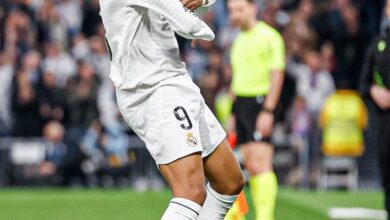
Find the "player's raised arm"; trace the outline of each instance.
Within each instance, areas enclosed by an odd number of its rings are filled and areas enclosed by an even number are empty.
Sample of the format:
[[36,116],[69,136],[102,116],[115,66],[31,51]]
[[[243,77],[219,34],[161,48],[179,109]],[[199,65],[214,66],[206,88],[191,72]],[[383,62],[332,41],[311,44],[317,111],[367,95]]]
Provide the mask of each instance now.
[[135,5],[147,8],[155,11],[163,15],[167,19],[174,31],[183,37],[189,39],[201,39],[210,41],[214,39],[215,35],[208,25],[204,22],[193,12],[189,10],[184,8],[182,4],[179,0],[128,0],[129,5]]

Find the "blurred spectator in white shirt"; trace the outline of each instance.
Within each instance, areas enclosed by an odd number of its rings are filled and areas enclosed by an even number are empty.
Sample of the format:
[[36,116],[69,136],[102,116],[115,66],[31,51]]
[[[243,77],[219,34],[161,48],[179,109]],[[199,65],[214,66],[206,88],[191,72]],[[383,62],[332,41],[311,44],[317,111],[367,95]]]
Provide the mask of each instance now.
[[315,186],[317,181],[316,176],[319,168],[321,137],[321,131],[318,124],[320,111],[321,111],[327,97],[335,91],[335,87],[333,79],[330,73],[322,68],[320,56],[318,52],[314,51],[309,51],[304,56],[304,64],[299,65],[295,70],[296,71],[295,76],[297,76],[297,92],[298,96],[302,97],[306,104],[306,108],[309,114],[310,118],[309,142],[308,157],[310,159],[309,163],[310,171],[309,184]]
[[56,77],[57,82],[57,86],[63,88],[70,77],[76,75],[77,71],[77,65],[74,59],[66,52],[62,51],[59,44],[52,42],[54,43],[47,43],[45,46],[45,58],[43,59],[42,66],[44,70],[53,73]]
[[80,32],[81,27],[81,23],[83,15],[82,13],[80,0],[61,0],[57,7],[56,7],[60,16],[60,17],[65,23],[67,27],[68,33],[68,35],[70,39],[72,38]]
[[321,110],[324,102],[327,97],[335,91],[335,86],[331,74],[327,71],[321,68],[320,62],[320,58],[318,53],[314,51],[309,51],[305,56],[305,61],[306,65],[301,65],[298,69],[298,80],[297,85],[298,95],[304,98],[308,108],[309,112],[313,114],[318,114]]

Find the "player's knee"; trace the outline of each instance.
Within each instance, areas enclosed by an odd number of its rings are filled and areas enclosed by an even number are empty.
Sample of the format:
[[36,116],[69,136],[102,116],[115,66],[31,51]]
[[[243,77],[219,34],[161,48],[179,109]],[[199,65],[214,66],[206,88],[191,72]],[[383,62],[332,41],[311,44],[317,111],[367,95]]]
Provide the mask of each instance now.
[[236,195],[240,193],[243,189],[245,184],[245,180],[242,174],[239,175],[239,176],[228,184],[227,185],[224,193],[222,194],[229,195]]
[[272,167],[273,159],[273,150],[271,145],[259,144],[260,143],[255,143],[250,146],[249,151],[246,158],[245,159],[244,164],[248,171],[251,176],[258,175],[262,173],[268,172],[273,170],[273,165]]
[[212,184],[213,189],[219,193],[225,195],[236,195],[240,193],[243,189],[245,184],[245,180],[244,176],[240,173],[237,175],[235,175],[235,177],[222,182],[217,182],[219,183]]
[[206,190],[204,185],[203,184],[201,185],[191,186],[187,191],[188,196],[194,201],[198,203],[199,204],[203,204],[206,198],[207,194]]
[[233,191],[234,195],[239,194],[243,189],[245,185],[245,181],[246,182],[244,177],[240,172],[240,176],[239,176],[237,181],[233,189],[231,189],[235,191]]
[[195,202],[202,205],[204,202],[206,198],[207,194],[204,183],[200,184],[192,184],[182,185],[179,187],[172,188],[174,197],[185,198]]

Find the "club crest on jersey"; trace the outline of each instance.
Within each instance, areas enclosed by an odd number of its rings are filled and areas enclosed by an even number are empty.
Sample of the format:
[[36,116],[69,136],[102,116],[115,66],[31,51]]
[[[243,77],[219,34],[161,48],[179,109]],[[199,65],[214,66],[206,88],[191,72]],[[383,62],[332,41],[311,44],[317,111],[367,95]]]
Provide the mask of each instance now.
[[191,132],[189,133],[187,133],[187,142],[190,146],[194,147],[197,146],[198,141],[197,140],[193,135]]

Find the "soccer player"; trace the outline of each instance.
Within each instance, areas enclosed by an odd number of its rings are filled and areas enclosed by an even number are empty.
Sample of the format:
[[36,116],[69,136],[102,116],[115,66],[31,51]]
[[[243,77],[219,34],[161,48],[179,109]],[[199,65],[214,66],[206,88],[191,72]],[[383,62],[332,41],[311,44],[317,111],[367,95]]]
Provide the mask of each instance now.
[[[173,197],[162,218],[164,220],[222,219],[243,188],[244,182],[239,165],[235,159],[226,140],[226,136],[222,128],[210,110],[205,104],[198,87],[193,83],[186,70],[184,63],[180,61],[179,49],[175,36],[175,32],[188,39],[194,39],[213,40],[214,34],[210,28],[191,11],[203,7],[209,6],[214,1],[190,0],[185,0],[181,2],[177,0],[100,0],[101,14],[106,33],[106,43],[111,56],[111,67],[110,76],[116,87],[117,100],[119,108],[127,123],[145,143],[148,150],[156,162],[163,176],[168,183],[172,191]],[[210,182],[205,186],[205,178]]]
[[273,148],[270,137],[272,132],[274,120],[274,111],[278,102],[284,78],[285,58],[285,50],[283,40],[279,32],[266,23],[257,20],[257,12],[254,0],[228,0],[228,7],[232,24],[239,27],[241,31],[233,43],[231,50],[232,81],[231,88],[236,97],[233,110],[237,135],[237,141],[239,152],[238,156],[243,158],[243,162],[249,173],[250,177],[249,181],[256,214],[256,220],[269,220],[274,219],[274,210],[277,191],[277,180],[273,170],[272,162],[273,156]]

